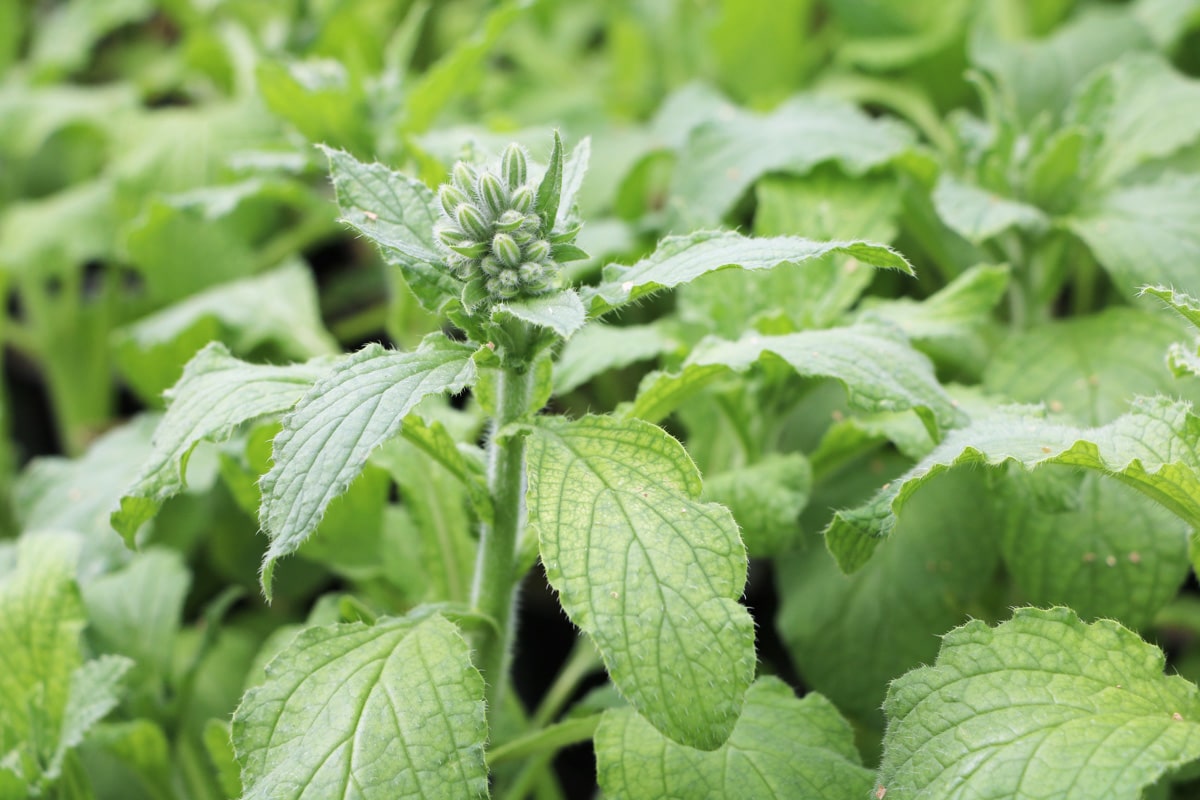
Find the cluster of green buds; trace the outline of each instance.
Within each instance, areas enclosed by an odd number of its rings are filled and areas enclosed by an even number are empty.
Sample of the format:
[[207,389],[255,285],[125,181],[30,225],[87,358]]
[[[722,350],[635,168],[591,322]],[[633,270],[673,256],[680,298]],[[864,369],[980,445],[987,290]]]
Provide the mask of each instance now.
[[568,244],[578,231],[577,227],[558,232],[553,232],[554,218],[546,219],[538,213],[538,188],[529,181],[526,155],[519,145],[511,144],[504,152],[496,165],[479,169],[460,161],[453,167],[451,183],[442,184],[437,195],[444,215],[434,230],[453,275],[473,289],[469,294],[486,296],[498,301],[543,295],[559,287],[560,266],[553,257],[556,246]]

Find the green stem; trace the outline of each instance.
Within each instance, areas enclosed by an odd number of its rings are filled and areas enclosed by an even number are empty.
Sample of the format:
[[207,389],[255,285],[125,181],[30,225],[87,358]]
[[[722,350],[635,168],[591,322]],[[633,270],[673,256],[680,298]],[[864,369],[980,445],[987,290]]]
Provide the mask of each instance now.
[[511,622],[518,576],[515,572],[515,550],[524,522],[524,479],[525,437],[521,434],[510,434],[505,427],[526,417],[532,394],[532,371],[501,366],[496,383],[497,417],[493,421],[488,451],[489,468],[488,481],[494,507],[493,524],[482,526],[471,598],[471,607],[496,621],[496,629],[485,625],[475,636],[476,666],[480,669],[487,683],[486,697],[488,708],[499,709],[508,680],[508,663],[513,633]]
[[591,640],[581,635],[576,641],[566,662],[538,707],[532,719],[533,728],[541,728],[550,723],[559,713],[573,694],[581,681],[602,665]]
[[591,739],[599,723],[601,715],[597,713],[581,718],[568,719],[513,740],[491,751],[488,755],[489,766],[494,767],[505,762],[543,754],[553,754],[565,747],[586,741]]

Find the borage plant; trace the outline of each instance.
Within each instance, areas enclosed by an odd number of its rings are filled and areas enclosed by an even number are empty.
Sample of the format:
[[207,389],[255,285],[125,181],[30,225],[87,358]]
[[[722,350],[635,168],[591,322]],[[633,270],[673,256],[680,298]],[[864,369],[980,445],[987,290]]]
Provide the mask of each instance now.
[[[656,424],[699,387],[772,353],[802,376],[830,376],[845,383],[855,404],[874,410],[916,410],[932,437],[956,412],[925,361],[882,325],[711,342],[696,348],[680,373],[651,375],[633,405],[577,419],[539,413],[553,395],[562,343],[611,312],[719,269],[766,270],[842,252],[865,264],[912,272],[907,260],[887,247],[863,241],[819,242],[789,236],[754,238],[722,230],[668,238],[633,266],[609,265],[596,286],[570,287],[560,264],[587,256],[572,242],[581,226],[573,199],[587,170],[587,141],[566,156],[557,134],[547,168],[538,171],[516,144],[486,166],[459,163],[437,194],[413,178],[327,150],[345,223],[378,245],[426,309],[439,313],[453,334],[432,333],[411,353],[370,345],[339,360],[280,366],[246,364],[213,344],[193,358],[175,389],[155,440],[156,454],[112,518],[129,542],[167,497],[181,490],[188,456],[200,440],[225,441],[249,424],[282,417],[261,489],[260,520],[270,542],[261,569],[262,590],[270,599],[276,562],[305,545],[334,501],[401,438],[461,480],[478,529],[470,593],[455,590],[456,580],[430,580],[422,602],[402,617],[382,615],[359,600],[342,603],[342,623],[306,628],[269,663],[266,681],[246,694],[231,727],[246,797],[430,797],[521,796],[543,778],[551,755],[568,744],[595,738],[600,784],[614,796],[658,796],[681,781],[702,787],[695,796],[766,796],[783,787],[829,797],[863,796],[874,784],[854,749],[851,730],[831,704],[816,694],[799,701],[782,681],[756,676],[755,625],[741,598],[747,577],[747,551],[730,510],[703,499],[699,471],[678,441]],[[539,558],[567,616],[587,634],[540,709],[528,716],[509,689],[516,586]],[[426,563],[393,565],[399,571],[457,576],[471,571],[455,541],[413,548]],[[452,424],[443,396],[469,391],[488,422],[481,448],[471,427]],[[559,715],[581,676],[594,668],[598,654],[615,690]],[[618,348],[596,348],[570,365],[593,374],[626,361]]]

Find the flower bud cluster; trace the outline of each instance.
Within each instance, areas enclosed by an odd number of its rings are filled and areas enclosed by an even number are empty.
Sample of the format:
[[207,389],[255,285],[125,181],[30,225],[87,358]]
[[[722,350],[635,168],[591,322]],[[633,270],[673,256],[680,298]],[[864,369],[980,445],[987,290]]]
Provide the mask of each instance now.
[[461,161],[453,167],[451,182],[441,186],[437,195],[444,215],[435,228],[435,235],[446,257],[446,262],[456,278],[465,282],[481,282],[487,295],[498,301],[541,295],[557,288],[560,268],[551,255],[555,239],[535,210],[537,188],[528,181],[526,156],[520,146],[513,144],[505,150],[497,165],[479,170]]

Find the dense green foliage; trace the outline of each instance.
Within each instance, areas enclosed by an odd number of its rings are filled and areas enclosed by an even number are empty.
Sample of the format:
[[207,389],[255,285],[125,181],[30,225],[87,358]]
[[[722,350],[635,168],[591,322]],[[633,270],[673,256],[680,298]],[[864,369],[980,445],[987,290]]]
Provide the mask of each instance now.
[[703,798],[1189,798],[1200,784],[1200,600],[1189,577],[1200,563],[1200,299],[1200,205],[1200,0],[614,0],[223,2],[219,0],[20,0],[0,4],[0,280],[8,295],[0,491],[0,800],[233,800],[237,798]]

